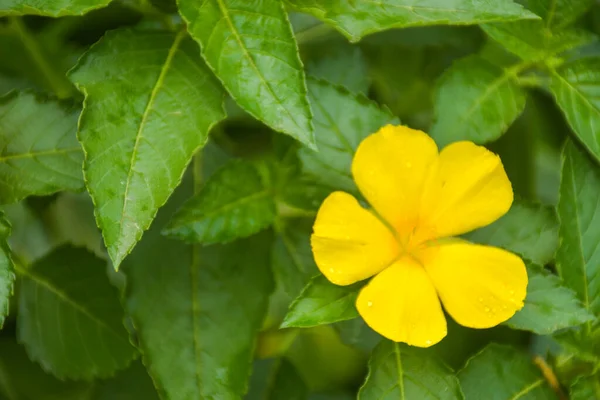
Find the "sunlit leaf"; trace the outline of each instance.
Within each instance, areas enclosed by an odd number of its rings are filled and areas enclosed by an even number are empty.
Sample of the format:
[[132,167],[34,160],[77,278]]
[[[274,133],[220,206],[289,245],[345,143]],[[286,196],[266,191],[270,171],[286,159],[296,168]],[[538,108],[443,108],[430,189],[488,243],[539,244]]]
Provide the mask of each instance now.
[[28,15],[37,15],[53,17],[59,17],[71,15],[81,15],[98,8],[107,6],[112,0],[3,0],[0,6],[0,17],[5,16]]

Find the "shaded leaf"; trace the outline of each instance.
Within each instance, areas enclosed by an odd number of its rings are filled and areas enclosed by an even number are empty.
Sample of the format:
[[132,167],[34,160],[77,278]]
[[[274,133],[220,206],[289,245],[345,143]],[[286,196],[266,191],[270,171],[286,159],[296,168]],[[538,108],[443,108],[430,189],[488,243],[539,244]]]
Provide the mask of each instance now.
[[526,4],[529,9],[538,15],[543,18],[545,26],[549,28],[560,27],[567,25],[583,14],[594,2],[594,0],[527,0]]
[[510,347],[496,344],[490,344],[479,353],[470,359],[458,375],[463,392],[466,400],[480,400],[483,392],[487,399],[494,400],[504,400],[517,399],[522,400],[557,399],[557,397],[542,374],[541,370],[535,365],[527,354]]
[[580,46],[596,40],[595,36],[588,32],[580,30],[567,30],[556,33],[550,33],[545,26],[543,21],[537,20],[507,22],[482,25],[482,29],[493,39],[505,48],[522,59],[525,60],[543,60],[572,48]]
[[[163,205],[179,182],[194,152],[205,144],[211,127],[225,116],[222,106],[223,91],[199,58],[197,46],[181,32],[176,35],[167,33],[118,30],[109,32],[86,53],[69,76],[86,95],[85,106],[79,122],[79,138],[85,150],[84,172],[88,189],[94,201],[96,218],[115,268],[131,250],[151,223],[159,207]],[[140,73],[139,65],[145,66]]]
[[600,97],[598,88],[600,87],[600,58],[585,58],[565,65],[556,70],[552,70],[552,79],[550,88],[559,106],[563,112],[569,124],[578,137],[593,155],[600,160],[600,131],[595,127],[600,126]]
[[596,376],[581,377],[574,382],[571,386],[569,391],[571,400],[585,400],[596,399],[600,398],[600,376],[596,375]]
[[10,223],[5,218],[4,213],[0,213],[0,330],[2,327],[5,319],[9,312],[9,300],[12,295],[14,282],[15,279],[13,262],[11,256],[11,250],[7,241],[11,231]]
[[206,244],[230,242],[235,239],[249,236],[271,225],[275,218],[275,206],[273,190],[268,185],[267,179],[255,165],[249,162],[236,160],[227,164],[208,180],[199,193],[189,199],[173,217],[164,232],[170,236],[190,242],[198,242]]
[[76,137],[78,116],[80,112],[78,108],[59,103],[28,92],[14,92],[0,99],[0,182],[0,204],[16,202],[30,195],[47,195],[64,190],[78,190],[83,188],[83,177],[81,171],[83,155]]
[[563,282],[555,275],[534,264],[528,264],[527,271],[529,280],[527,290],[527,294],[524,307],[505,323],[512,328],[526,330],[542,335],[550,334],[560,329],[576,326],[592,320],[595,318],[584,308],[574,292],[570,289],[564,286]]
[[443,0],[427,0],[416,3],[412,0],[365,0],[361,1],[345,0],[330,2],[318,0],[286,0],[297,10],[311,14],[332,25],[350,40],[356,42],[366,35],[372,33],[393,28],[402,28],[414,26],[433,25],[457,25],[478,24],[487,22],[537,18],[537,16],[510,0],[499,0],[492,2],[481,0],[454,0],[449,4]]
[[187,23],[190,34],[201,45],[203,57],[219,78],[240,107],[275,130],[288,134],[310,147],[314,147],[314,141],[311,110],[307,97],[304,73],[298,53],[298,49],[282,2],[278,0],[261,0],[249,2],[242,0],[227,1],[219,0],[180,0],[178,4],[180,13]]
[[563,158],[562,174],[558,212],[560,223],[559,235],[560,243],[556,256],[556,266],[559,273],[566,285],[575,291],[585,308],[596,315],[600,315],[600,170],[586,154],[576,146],[573,142],[569,141],[564,149]]
[[63,246],[55,250],[28,268],[19,268],[17,272],[21,278],[17,331],[19,341],[23,343],[31,359],[40,363],[44,369],[51,372],[59,378],[82,379],[89,380],[96,377],[106,377],[127,366],[136,355],[123,324],[124,314],[120,304],[118,291],[111,286],[106,275],[105,263],[84,249]]
[[423,350],[386,340],[382,340],[378,346],[374,349],[369,362],[369,374],[359,393],[359,400],[384,399],[440,399],[463,399],[459,383],[453,372],[439,361],[430,356]]
[[554,208],[522,200],[515,200],[507,214],[492,224],[465,235],[466,239],[474,242],[503,248],[516,253],[532,261],[537,264],[544,265],[552,260],[558,245],[558,221]]
[[309,93],[314,115],[315,133],[318,148],[318,152],[307,149],[300,149],[300,158],[302,162],[304,171],[310,175],[319,183],[335,188],[352,192],[356,192],[356,187],[352,179],[350,169],[354,153],[360,142],[367,136],[376,132],[381,126],[396,121],[388,110],[382,109],[375,103],[363,96],[350,93],[346,89],[332,85],[322,81],[311,79],[309,83]]
[[592,362],[596,364],[600,363],[600,321],[596,321],[595,325],[585,325],[578,328],[574,328],[564,331],[558,333],[553,336],[560,344],[574,354],[580,359]]
[[107,6],[113,0],[3,0],[0,6],[0,17],[5,16],[28,15],[39,15],[53,17],[60,17],[70,15],[82,15],[90,11]]
[[497,139],[503,134],[524,109],[526,97],[524,92],[513,79],[516,75],[517,67],[507,69],[503,69],[489,63],[478,56],[469,56],[454,63],[439,79],[434,97],[435,109],[435,122],[431,129],[431,135],[441,147],[453,142],[463,140],[469,140],[481,144]]
[[308,398],[308,389],[298,372],[292,363],[284,358],[278,359],[278,361],[271,378],[271,382],[264,397],[265,400],[302,400]]
[[307,73],[314,77],[343,87],[354,93],[360,93],[367,94],[369,83],[368,67],[366,59],[359,47],[347,45],[326,46],[327,51],[326,55],[307,64]]
[[371,352],[376,345],[381,341],[382,337],[367,325],[362,318],[354,318],[354,319],[337,322],[333,325],[334,328],[338,333],[343,343],[363,350],[369,352]]
[[349,286],[337,286],[327,280],[324,276],[319,274],[312,279],[290,306],[289,310],[281,326],[282,327],[309,327],[321,325],[354,318],[358,316],[355,304],[359,289],[365,284],[360,282]]
[[141,362],[134,362],[129,368],[122,371],[117,375],[109,380],[97,381],[91,394],[88,400],[158,400],[159,398],[151,380]]

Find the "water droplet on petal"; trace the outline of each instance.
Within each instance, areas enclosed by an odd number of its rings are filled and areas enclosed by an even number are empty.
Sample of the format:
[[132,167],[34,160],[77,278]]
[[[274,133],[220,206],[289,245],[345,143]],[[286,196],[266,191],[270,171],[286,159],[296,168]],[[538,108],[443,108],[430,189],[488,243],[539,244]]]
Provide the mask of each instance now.
[[408,162],[405,163],[407,164],[405,164],[407,168],[411,168],[412,167],[412,163]]
[[480,303],[483,303],[484,299],[481,297],[479,297],[478,300]]
[[485,307],[485,312],[488,313],[490,312],[490,308],[489,307]]
[[427,345],[429,345],[433,342],[430,340],[426,340],[425,343]]
[[330,268],[329,271],[330,273],[334,273],[335,272],[334,268]]
[[511,289],[509,292],[509,296],[510,294],[511,296],[515,294],[515,291]]
[[367,304],[368,307],[372,307],[373,303],[374,302],[369,301]]

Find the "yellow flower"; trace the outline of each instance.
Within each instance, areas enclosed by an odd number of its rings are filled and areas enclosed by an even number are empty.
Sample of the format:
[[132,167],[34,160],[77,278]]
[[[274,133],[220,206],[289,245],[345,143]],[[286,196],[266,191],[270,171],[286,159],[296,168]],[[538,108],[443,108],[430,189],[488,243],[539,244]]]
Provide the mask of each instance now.
[[516,255],[498,248],[474,244],[454,237],[492,223],[508,211],[513,200],[512,188],[499,157],[482,147],[466,141],[450,144],[439,153],[435,142],[424,132],[401,126],[388,125],[368,137],[359,145],[352,163],[353,177],[362,194],[372,207],[372,211],[363,208],[352,195],[342,192],[334,192],[324,201],[317,215],[311,242],[315,260],[322,273],[334,284],[347,285],[375,276],[362,290],[357,299],[356,308],[369,326],[388,339],[421,347],[428,347],[440,341],[447,333],[446,321],[441,306],[461,325],[473,328],[489,328],[507,320],[523,307],[528,279],[523,261]]

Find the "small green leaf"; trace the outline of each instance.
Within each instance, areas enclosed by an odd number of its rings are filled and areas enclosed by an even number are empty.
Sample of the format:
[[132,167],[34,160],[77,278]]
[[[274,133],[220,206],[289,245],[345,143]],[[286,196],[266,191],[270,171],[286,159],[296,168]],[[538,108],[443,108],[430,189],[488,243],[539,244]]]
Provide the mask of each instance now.
[[514,80],[519,65],[508,69],[503,69],[489,63],[477,55],[467,57],[456,62],[441,77],[438,82],[434,98],[435,106],[435,122],[431,130],[431,135],[441,147],[453,142],[463,140],[469,140],[479,144],[485,143],[498,139],[521,113],[525,106],[526,95]]
[[479,353],[470,359],[458,375],[463,392],[466,400],[480,400],[482,396],[493,395],[493,399],[504,400],[516,399],[523,400],[536,400],[540,399],[549,400],[558,398],[548,384],[539,368],[533,364],[532,360],[527,354],[510,347],[496,344],[490,344]]
[[421,349],[410,347],[406,345],[384,340],[373,350],[369,364],[369,374],[359,393],[359,400],[401,399],[406,400],[412,399],[427,400],[441,400],[464,399],[456,376],[450,369]]
[[3,213],[0,213],[0,329],[2,328],[5,318],[9,312],[9,300],[13,292],[13,287],[15,278],[13,262],[11,256],[11,250],[7,242],[11,232],[10,224],[6,219]]
[[362,95],[353,94],[344,88],[335,86],[325,82],[312,79],[309,82],[309,93],[314,115],[315,132],[319,151],[315,152],[308,149],[301,149],[300,156],[303,166],[303,170],[310,175],[319,183],[335,188],[352,192],[356,192],[356,187],[351,176],[351,162],[357,147],[364,138],[375,132],[384,125],[396,121],[390,112],[382,108]]
[[24,348],[18,344],[14,338],[3,334],[0,338],[0,378],[0,398],[7,400],[77,400],[88,399],[87,394],[90,389],[90,384],[86,382],[62,381],[43,371],[41,367],[30,360]]
[[275,218],[275,204],[272,190],[267,184],[259,169],[252,163],[238,160],[234,160],[226,165],[208,180],[199,193],[187,201],[174,216],[164,232],[169,236],[191,242],[198,242],[206,244],[223,243],[251,235],[271,225]]
[[600,399],[600,375],[583,377],[576,380],[571,386],[569,391],[571,400],[583,400]]
[[197,45],[185,36],[183,31],[178,34],[118,30],[109,32],[81,58],[78,65],[69,76],[86,95],[85,106],[79,122],[79,139],[85,150],[84,172],[88,189],[94,201],[96,218],[115,268],[132,249],[151,223],[159,207],[163,205],[179,182],[193,154],[206,143],[210,128],[225,116],[222,106],[223,91],[199,58]]
[[579,325],[594,319],[594,315],[590,314],[582,305],[577,296],[571,289],[567,288],[557,276],[534,264],[528,264],[527,271],[529,280],[524,307],[505,323],[512,328],[526,330],[542,335],[550,334],[560,329]]
[[17,333],[19,341],[24,344],[31,359],[40,363],[44,369],[51,372],[60,379],[79,379],[90,380],[97,377],[107,377],[112,375],[119,369],[126,367],[136,356],[136,352],[130,343],[128,334],[123,324],[124,314],[119,301],[119,292],[109,283],[104,262],[85,250],[68,246],[62,246],[28,268],[19,268],[17,271],[21,279],[17,325]]
[[12,203],[32,195],[42,196],[65,190],[79,190],[83,188],[83,177],[81,171],[83,154],[76,137],[78,116],[80,112],[78,108],[59,103],[28,92],[13,92],[0,99],[0,183],[0,204]]
[[127,276],[127,289],[125,295],[125,306],[136,327],[143,359],[161,397],[172,399],[239,399],[246,392],[256,337],[264,319],[273,285],[269,262],[270,235],[265,233],[236,241],[227,245],[217,245],[204,247],[188,245],[180,241],[168,239],[160,234],[161,226],[179,204],[179,198],[187,194],[185,183],[172,199],[157,217],[154,227],[147,234],[124,264],[123,270]]
[[355,318],[359,315],[354,304],[360,288],[365,284],[360,282],[349,286],[338,286],[331,283],[322,275],[319,274],[312,279],[290,306],[289,310],[281,326],[282,328],[289,327],[311,327]]
[[308,389],[298,372],[292,363],[284,358],[282,358],[277,361],[270,384],[267,389],[265,396],[263,398],[266,400],[303,400],[308,398]]
[[0,6],[0,17],[6,16],[29,15],[36,15],[52,17],[59,17],[71,15],[82,15],[90,11],[107,6],[113,0],[3,0]]
[[474,242],[503,248],[516,253],[532,261],[537,264],[544,265],[552,260],[558,245],[558,221],[554,208],[521,200],[515,200],[507,214],[492,224],[465,235],[467,239]]
[[600,315],[600,170],[585,152],[578,148],[573,142],[569,141],[564,149],[558,213],[560,221],[559,235],[560,243],[556,256],[556,266],[559,273],[566,285],[575,291],[585,308],[596,315]]
[[180,14],[187,23],[190,34],[201,46],[203,57],[240,107],[275,130],[288,134],[310,147],[314,147],[314,139],[311,110],[307,97],[304,71],[298,53],[298,49],[283,4],[280,0],[236,1],[212,0],[178,0]]
[[281,286],[287,294],[293,298],[297,297],[308,282],[318,271],[317,267],[314,261],[310,244],[310,236],[312,229],[312,221],[305,218],[295,218],[291,219],[279,220],[277,224],[277,233],[272,250],[272,265],[273,271],[277,284]]
[[543,18],[545,26],[549,28],[559,28],[569,24],[585,13],[587,9],[593,5],[594,0],[527,0],[527,8]]
[[600,161],[600,131],[595,127],[600,126],[600,97],[598,88],[600,87],[600,58],[585,58],[565,65],[556,70],[552,70],[552,79],[550,88],[559,106],[563,112],[569,124],[578,137],[593,155]]
[[332,25],[350,40],[354,42],[359,41],[364,35],[389,29],[429,25],[470,25],[488,22],[540,18],[511,0],[498,0],[491,2],[484,0],[454,0],[450,4],[444,0],[428,0],[416,2],[412,0],[364,0],[360,1],[348,0],[331,1],[313,0],[286,0],[297,10],[311,14],[327,23]]
[[567,30],[556,33],[550,33],[545,26],[543,21],[537,20],[526,20],[504,23],[487,24],[482,25],[482,29],[493,39],[508,50],[519,57],[524,60],[533,61],[543,60],[572,48],[577,47],[596,40],[596,36],[586,31],[578,30]]

